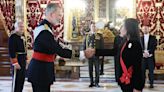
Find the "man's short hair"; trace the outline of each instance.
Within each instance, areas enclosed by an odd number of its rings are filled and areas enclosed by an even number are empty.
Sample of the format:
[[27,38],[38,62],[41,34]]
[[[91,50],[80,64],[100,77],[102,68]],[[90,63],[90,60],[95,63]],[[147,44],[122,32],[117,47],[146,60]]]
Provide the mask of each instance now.
[[45,15],[49,15],[49,14],[54,12],[58,9],[56,8],[59,8],[59,5],[56,3],[52,3],[48,4],[45,10]]

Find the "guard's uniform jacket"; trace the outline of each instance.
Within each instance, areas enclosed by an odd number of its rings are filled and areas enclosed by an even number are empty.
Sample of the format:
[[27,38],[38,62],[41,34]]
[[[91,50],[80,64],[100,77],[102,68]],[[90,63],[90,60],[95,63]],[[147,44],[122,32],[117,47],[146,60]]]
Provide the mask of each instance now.
[[26,58],[27,54],[25,48],[25,40],[24,36],[16,35],[18,34],[14,33],[9,37],[9,54],[10,58],[17,58],[18,62],[11,62],[12,64],[17,63],[20,65],[21,69],[19,70],[14,71],[14,69],[12,66],[13,70],[13,75],[14,75],[15,72],[16,76],[13,76],[13,78],[14,82],[13,80],[14,89],[13,87],[14,91],[15,92],[22,92],[25,78],[25,74],[26,62]]
[[90,47],[98,49],[103,49],[104,47],[104,43],[102,34],[96,33],[92,34],[90,33],[88,34],[87,34],[84,42],[83,45],[84,46],[83,49],[89,48]]
[[38,27],[37,26],[33,32],[34,34],[34,51],[33,56],[28,68],[28,81],[32,83],[34,85],[41,85],[39,86],[49,85],[53,83],[54,77],[54,64],[55,56],[58,55],[65,58],[71,58],[72,54],[72,51],[67,49],[63,49],[57,42],[54,38],[54,36],[52,30],[52,26],[47,20],[43,20]]

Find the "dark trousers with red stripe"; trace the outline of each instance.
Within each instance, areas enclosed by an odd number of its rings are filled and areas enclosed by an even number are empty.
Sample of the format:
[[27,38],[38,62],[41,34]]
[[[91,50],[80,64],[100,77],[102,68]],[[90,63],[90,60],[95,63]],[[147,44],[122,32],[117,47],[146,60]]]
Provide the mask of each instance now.
[[[23,92],[23,88],[25,79],[25,67],[21,67],[21,69],[19,71],[17,68],[16,73],[16,74],[15,78],[16,76],[14,84],[12,85],[15,85],[14,90],[14,92]],[[14,72],[14,71],[13,70],[13,72]],[[14,78],[14,77],[13,76],[13,78]]]
[[[90,83],[93,84],[95,83],[96,84],[100,83],[99,82],[99,61],[97,57],[93,56],[94,57],[90,58],[88,62],[89,66],[89,71]],[[94,82],[93,75],[93,68],[95,65],[95,80]]]

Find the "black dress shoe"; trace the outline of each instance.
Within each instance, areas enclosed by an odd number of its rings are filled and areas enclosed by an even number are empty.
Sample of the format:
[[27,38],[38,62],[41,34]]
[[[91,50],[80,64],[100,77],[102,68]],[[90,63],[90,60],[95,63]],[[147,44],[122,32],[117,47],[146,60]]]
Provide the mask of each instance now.
[[90,84],[89,87],[94,87],[95,85],[94,84]]
[[95,84],[95,87],[100,87],[100,85],[99,84]]
[[103,71],[102,73],[101,71],[100,75],[104,75]]
[[152,84],[148,87],[150,88],[154,88],[154,86]]

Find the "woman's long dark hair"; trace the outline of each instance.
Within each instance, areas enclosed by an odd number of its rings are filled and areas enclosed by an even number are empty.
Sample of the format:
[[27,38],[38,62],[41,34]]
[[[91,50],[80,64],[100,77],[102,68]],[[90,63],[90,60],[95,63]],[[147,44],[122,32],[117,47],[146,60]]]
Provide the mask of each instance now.
[[132,18],[127,18],[124,22],[124,26],[127,31],[127,33],[125,37],[124,36],[119,47],[121,48],[119,49],[121,49],[123,45],[127,40],[128,39],[132,41],[137,41],[141,44],[140,36],[139,31],[139,25],[138,27],[139,23],[136,19]]
[[140,42],[140,38],[139,29],[139,23],[136,19],[132,18],[127,18],[124,23],[124,25],[127,31],[127,35],[129,38],[129,40],[133,40],[138,41]]

